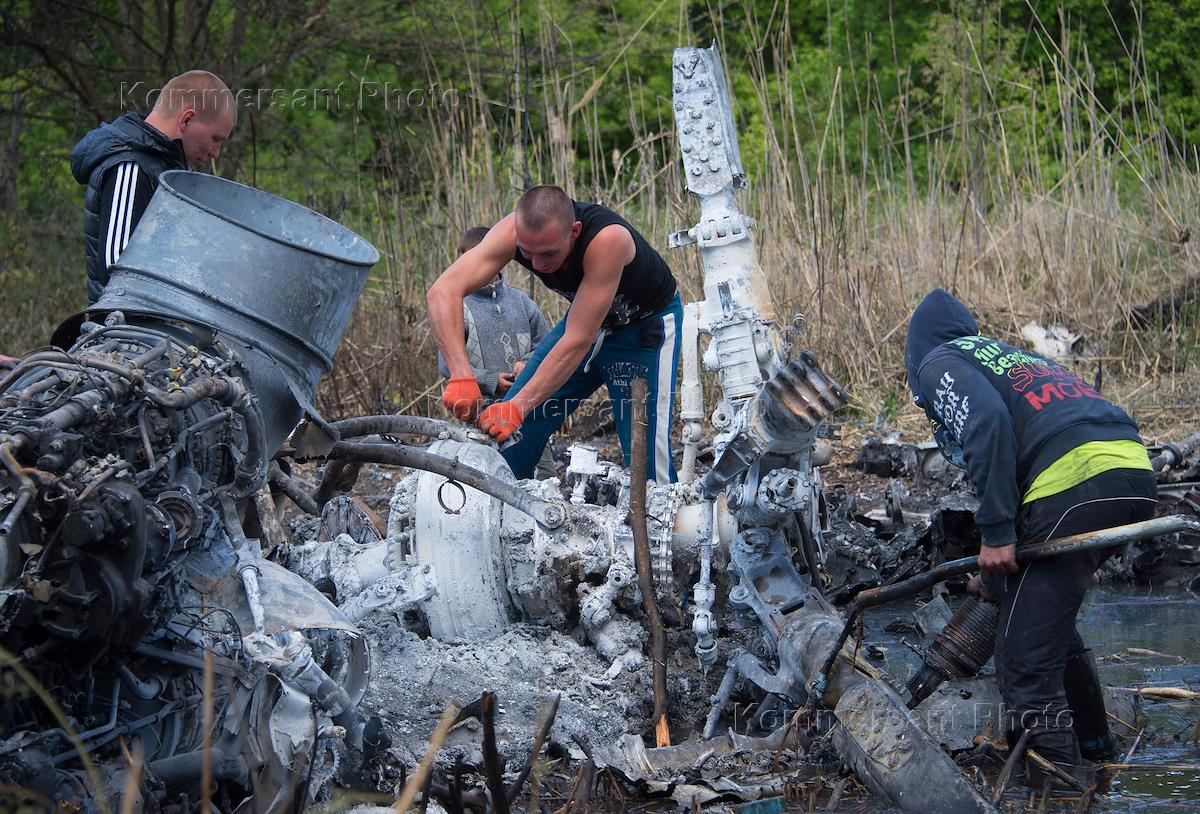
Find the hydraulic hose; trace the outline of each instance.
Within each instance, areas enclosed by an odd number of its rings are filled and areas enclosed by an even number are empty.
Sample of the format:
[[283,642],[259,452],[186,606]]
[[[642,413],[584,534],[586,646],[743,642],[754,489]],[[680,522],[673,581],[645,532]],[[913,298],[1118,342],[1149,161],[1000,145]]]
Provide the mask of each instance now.
[[277,488],[302,510],[308,514],[319,517],[321,513],[321,507],[313,497],[307,493],[296,479],[284,472],[274,460],[269,467],[268,482]]
[[466,434],[462,427],[447,421],[426,417],[402,415],[375,415],[350,418],[333,422],[330,424],[339,433],[341,438],[349,438],[380,434],[409,434],[438,438],[444,435],[455,440],[466,440]]
[[387,465],[408,467],[433,472],[489,495],[531,516],[538,524],[550,529],[558,528],[566,521],[568,514],[566,505],[562,501],[542,499],[508,482],[454,460],[403,444],[389,444],[337,442],[325,457],[333,459],[369,462]]

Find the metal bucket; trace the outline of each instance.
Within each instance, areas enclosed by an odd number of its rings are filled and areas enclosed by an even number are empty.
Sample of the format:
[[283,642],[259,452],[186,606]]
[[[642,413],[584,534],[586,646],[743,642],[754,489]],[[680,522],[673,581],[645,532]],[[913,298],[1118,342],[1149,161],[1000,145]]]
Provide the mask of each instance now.
[[[262,191],[212,175],[185,171],[163,172],[159,186],[119,260],[100,299],[86,311],[90,315],[121,310],[131,322],[141,316],[207,325],[244,357],[272,439],[282,442],[303,411],[315,414],[312,403],[320,377],[332,367],[332,357],[371,269],[380,253],[361,236],[310,209]],[[78,324],[78,317],[61,327],[55,342],[74,338],[62,335]]]

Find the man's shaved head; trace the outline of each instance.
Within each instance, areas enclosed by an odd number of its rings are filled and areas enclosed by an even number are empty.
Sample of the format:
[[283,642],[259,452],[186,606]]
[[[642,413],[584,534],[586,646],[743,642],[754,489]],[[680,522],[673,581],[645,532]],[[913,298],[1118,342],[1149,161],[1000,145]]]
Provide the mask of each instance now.
[[235,98],[224,82],[213,73],[203,70],[190,70],[171,79],[160,90],[153,112],[169,119],[188,109],[195,110],[201,120],[210,120],[218,114],[228,112],[236,123],[237,111]]
[[171,79],[162,87],[155,105],[144,121],[168,138],[181,142],[188,165],[195,170],[209,165],[219,156],[222,144],[229,138],[237,119],[237,107],[234,95],[220,78],[205,70],[191,70]]
[[518,228],[532,232],[539,232],[552,224],[558,225],[564,232],[570,231],[575,221],[574,207],[571,198],[560,187],[548,185],[539,185],[531,188],[522,195],[516,204],[515,213]]

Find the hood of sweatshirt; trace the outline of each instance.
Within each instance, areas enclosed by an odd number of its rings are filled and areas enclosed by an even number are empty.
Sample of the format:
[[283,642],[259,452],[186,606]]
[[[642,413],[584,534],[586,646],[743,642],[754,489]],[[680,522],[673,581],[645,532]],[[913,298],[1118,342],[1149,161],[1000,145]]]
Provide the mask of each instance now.
[[954,339],[978,334],[978,324],[966,306],[945,290],[938,288],[929,293],[916,308],[910,321],[904,356],[910,390],[919,397],[917,382],[917,373],[926,357],[939,346]]

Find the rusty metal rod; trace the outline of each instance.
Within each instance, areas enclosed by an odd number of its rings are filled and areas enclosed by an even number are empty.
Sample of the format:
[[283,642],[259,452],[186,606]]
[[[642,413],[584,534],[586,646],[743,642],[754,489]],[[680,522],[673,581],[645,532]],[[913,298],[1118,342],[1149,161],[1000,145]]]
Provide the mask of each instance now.
[[629,520],[632,532],[639,587],[651,639],[651,653],[654,705],[652,717],[656,731],[657,746],[670,746],[666,717],[668,700],[665,665],[665,637],[662,620],[654,590],[654,581],[646,518],[647,484],[647,411],[646,407],[647,385],[645,380],[638,378],[631,383],[632,423],[630,446],[630,481]]
[[[1016,548],[1017,562],[1023,562],[1066,553],[1112,547],[1148,538],[1180,532],[1200,533],[1200,518],[1183,515],[1173,515],[1055,539],[1043,543]],[[818,674],[811,681],[810,690],[818,698],[824,694],[826,680],[841,649],[862,612],[867,608],[910,597],[950,577],[974,571],[978,566],[978,555],[946,562],[918,576],[896,583],[866,590],[856,594],[844,627]]]
[[529,762],[509,786],[507,792],[507,799],[510,804],[515,803],[522,786],[532,771],[540,754],[542,746],[547,738],[555,720],[561,697],[561,693],[555,693],[548,706],[542,711],[539,726],[535,733]]

